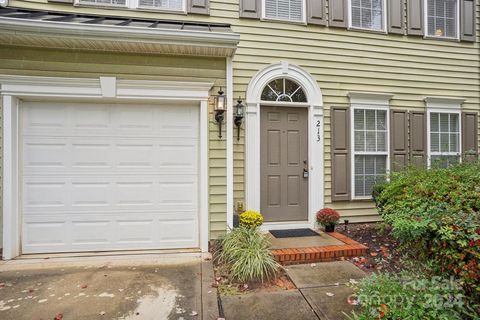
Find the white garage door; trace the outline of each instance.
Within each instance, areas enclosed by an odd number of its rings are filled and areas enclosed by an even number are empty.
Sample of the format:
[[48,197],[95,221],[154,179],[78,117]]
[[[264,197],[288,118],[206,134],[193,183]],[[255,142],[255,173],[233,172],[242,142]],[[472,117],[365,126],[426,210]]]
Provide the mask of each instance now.
[[158,106],[144,105],[28,102],[22,104],[21,136],[22,154],[22,216],[23,220],[22,241],[23,253],[96,251],[105,250],[187,248],[199,247],[198,206],[198,184],[199,106],[167,105]]

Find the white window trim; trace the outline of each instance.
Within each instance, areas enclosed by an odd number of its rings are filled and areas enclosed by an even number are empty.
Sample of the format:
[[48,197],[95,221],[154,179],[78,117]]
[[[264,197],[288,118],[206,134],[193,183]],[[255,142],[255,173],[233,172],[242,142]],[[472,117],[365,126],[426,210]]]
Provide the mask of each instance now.
[[[459,156],[459,162],[462,162],[462,126],[461,111],[457,108],[449,108],[451,109],[443,108],[427,108],[427,156],[427,164],[429,169],[431,166],[431,157],[440,155],[441,156]],[[459,147],[458,152],[431,152],[431,113],[457,114],[459,122],[458,124],[459,132]]]
[[[386,164],[386,175],[388,176],[390,169],[390,122],[389,105],[387,100],[387,103],[379,104],[368,104],[352,103],[351,107],[350,122],[350,130],[351,138],[350,136],[351,160],[351,200],[370,200],[373,198],[370,196],[355,196],[355,155],[384,155],[387,157]],[[356,109],[369,110],[382,110],[386,111],[386,151],[367,152],[365,151],[355,151],[355,146],[354,113]],[[376,99],[375,102],[380,103]]]
[[261,20],[271,21],[287,23],[306,24],[306,0],[302,0],[302,20],[286,20],[284,19],[267,17],[266,14],[266,5],[265,1],[267,0],[262,0],[262,16]]
[[352,0],[348,0],[348,29],[357,30],[358,30],[387,33],[387,5],[386,0],[383,0],[383,9],[382,18],[383,24],[381,29],[365,28],[357,27],[352,25]]
[[456,21],[456,37],[452,37],[440,36],[429,35],[428,24],[428,0],[423,0],[424,2],[424,26],[425,34],[424,38],[435,39],[457,40],[460,40],[460,0],[456,0],[457,4]]
[[89,3],[81,2],[81,0],[75,0],[74,4],[75,6],[90,7],[97,7],[120,8],[124,8],[132,10],[150,11],[170,13],[181,13],[186,14],[187,12],[186,4],[187,0],[182,0],[182,9],[178,10],[158,8],[145,6],[139,6],[139,0],[126,0],[126,5],[120,5],[100,3],[99,4],[95,3]]
[[[431,156],[436,154],[431,152],[431,146],[430,113],[455,113],[459,115],[459,154],[462,155],[462,126],[461,111],[462,105],[466,99],[459,97],[453,97],[431,96],[426,96],[424,99],[427,109],[427,165],[430,169],[431,165]],[[460,162],[462,160],[460,156]],[[448,154],[442,153],[446,155]]]

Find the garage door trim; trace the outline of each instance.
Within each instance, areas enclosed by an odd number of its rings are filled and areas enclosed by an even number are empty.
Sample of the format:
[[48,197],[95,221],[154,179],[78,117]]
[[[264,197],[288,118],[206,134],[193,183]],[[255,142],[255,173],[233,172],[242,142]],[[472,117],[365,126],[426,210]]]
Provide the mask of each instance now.
[[3,259],[8,260],[21,255],[21,230],[22,226],[20,206],[19,125],[19,109],[21,100],[66,100],[85,101],[101,103],[106,101],[116,103],[136,102],[185,101],[198,102],[200,127],[199,138],[199,218],[200,248],[202,252],[208,252],[208,105],[209,91],[214,83],[198,82],[172,82],[144,80],[118,80],[114,77],[102,77],[98,79],[13,76],[0,76],[3,111],[3,116],[2,120],[4,133],[3,140],[4,144],[3,157],[3,187],[2,191],[3,213]]

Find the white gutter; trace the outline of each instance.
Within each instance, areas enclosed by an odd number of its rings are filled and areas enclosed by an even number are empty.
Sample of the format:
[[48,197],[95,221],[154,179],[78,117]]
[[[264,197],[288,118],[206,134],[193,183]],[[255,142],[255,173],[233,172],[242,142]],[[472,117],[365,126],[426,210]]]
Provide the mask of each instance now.
[[108,25],[53,21],[31,20],[16,18],[0,17],[0,32],[7,30],[19,34],[24,33],[55,36],[70,36],[80,37],[84,40],[86,39],[97,40],[100,38],[117,41],[132,42],[145,42],[163,44],[190,45],[205,47],[215,47],[220,48],[235,49],[240,39],[240,35],[232,32],[223,32],[188,30],[176,30],[157,28],[152,28]]

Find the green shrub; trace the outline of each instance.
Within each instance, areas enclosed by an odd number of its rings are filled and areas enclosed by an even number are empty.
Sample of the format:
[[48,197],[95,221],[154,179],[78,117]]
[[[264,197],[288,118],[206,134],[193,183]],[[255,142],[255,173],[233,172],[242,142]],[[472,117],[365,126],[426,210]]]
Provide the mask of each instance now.
[[241,226],[250,227],[257,227],[263,224],[264,219],[262,215],[258,212],[250,210],[244,212],[239,215],[239,223]]
[[376,319],[391,320],[404,320],[408,319],[417,320],[463,320],[475,317],[466,305],[461,285],[451,280],[438,277],[431,278],[415,275],[411,273],[403,272],[399,274],[373,274],[365,278],[357,285],[355,295],[349,299],[358,303],[360,307],[360,313],[354,313],[346,318],[358,320],[372,320]]
[[218,261],[227,265],[231,278],[240,282],[263,281],[273,278],[277,273],[279,266],[270,250],[270,241],[266,236],[258,232],[255,228],[245,227],[240,227],[234,229],[225,236],[220,242],[220,249],[215,257]]
[[385,222],[392,226],[392,233],[399,242],[404,253],[408,253],[418,262],[422,262],[432,274],[457,277],[462,281],[468,297],[472,303],[478,303],[480,299],[480,162],[456,165],[448,168],[435,168],[428,170],[412,169],[393,175],[390,182],[384,189],[378,197],[379,208],[381,215]]

